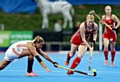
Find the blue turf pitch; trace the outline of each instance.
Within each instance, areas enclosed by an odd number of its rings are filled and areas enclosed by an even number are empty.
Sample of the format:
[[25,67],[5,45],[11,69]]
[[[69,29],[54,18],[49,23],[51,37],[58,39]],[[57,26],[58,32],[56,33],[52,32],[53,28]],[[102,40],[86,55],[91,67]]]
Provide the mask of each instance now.
[[[25,75],[27,67],[27,57],[23,58],[16,62],[13,62],[0,72],[0,82],[119,82],[120,76],[120,55],[118,52],[116,55],[115,61],[115,65],[114,67],[110,67],[110,63],[111,57],[109,53],[109,64],[106,66],[103,65],[104,59],[103,53],[99,52],[94,52],[93,55],[91,65],[92,69],[96,69],[97,71],[97,76],[95,77],[86,76],[81,74],[75,73],[73,74],[75,75],[70,75],[70,76],[66,74],[66,70],[59,68],[55,68],[51,63],[47,61],[43,58],[42,58],[45,62],[48,68],[52,70],[53,71],[49,73],[44,70],[35,59],[34,65],[34,69],[33,67],[35,73],[39,74],[39,76],[37,77],[26,77]],[[91,73],[93,72],[89,71],[88,72],[88,67],[89,53],[86,53],[83,57],[81,62],[77,68],[75,69]],[[64,63],[66,55],[66,54],[53,53],[49,53],[49,55],[52,59],[56,61],[61,65],[65,66]],[[2,53],[0,56],[0,60],[1,62],[4,56]],[[76,56],[77,54],[71,60],[71,61],[70,65],[68,66],[69,68],[73,60]]]

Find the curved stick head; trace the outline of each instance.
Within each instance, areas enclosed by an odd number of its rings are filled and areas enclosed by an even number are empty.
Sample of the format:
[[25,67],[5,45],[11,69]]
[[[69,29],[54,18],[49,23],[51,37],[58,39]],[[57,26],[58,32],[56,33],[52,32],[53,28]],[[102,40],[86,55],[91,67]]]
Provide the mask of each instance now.
[[95,13],[95,11],[93,10],[90,11],[93,13]]
[[97,76],[97,72],[92,72],[95,74],[92,76]]

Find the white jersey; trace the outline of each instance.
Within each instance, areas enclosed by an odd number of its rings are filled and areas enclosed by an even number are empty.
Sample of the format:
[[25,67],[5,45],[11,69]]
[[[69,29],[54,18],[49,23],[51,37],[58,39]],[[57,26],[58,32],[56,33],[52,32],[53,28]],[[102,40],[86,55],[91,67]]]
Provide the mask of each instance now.
[[24,41],[20,41],[13,44],[8,48],[17,48],[28,49],[25,45],[27,42],[32,42],[30,40],[26,40]]
[[23,49],[28,49],[25,44],[28,42],[32,42],[29,40],[24,40],[26,41],[21,41],[14,43],[9,47],[5,53],[5,57],[4,58],[9,61],[18,60],[20,55],[21,54]]

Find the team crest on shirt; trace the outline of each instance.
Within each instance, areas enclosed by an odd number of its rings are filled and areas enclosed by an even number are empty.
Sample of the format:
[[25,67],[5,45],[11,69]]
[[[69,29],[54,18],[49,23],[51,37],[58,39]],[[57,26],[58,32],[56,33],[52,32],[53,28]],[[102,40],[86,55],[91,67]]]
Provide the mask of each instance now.
[[90,26],[87,26],[87,30],[90,31],[92,30],[92,25],[88,25]]

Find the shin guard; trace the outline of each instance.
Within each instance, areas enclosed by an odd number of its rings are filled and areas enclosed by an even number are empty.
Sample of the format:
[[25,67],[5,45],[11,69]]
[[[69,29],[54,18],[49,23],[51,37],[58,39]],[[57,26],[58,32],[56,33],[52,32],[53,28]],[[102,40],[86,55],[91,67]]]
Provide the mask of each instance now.
[[73,62],[70,68],[73,69],[77,67],[81,60],[81,58],[77,57],[76,57]]
[[116,50],[112,50],[111,53],[111,61],[114,61],[115,56],[116,52]]
[[28,58],[28,61],[27,72],[30,73],[32,72],[32,70],[34,59],[30,58]]
[[66,61],[69,62],[71,58],[70,56],[70,52],[68,52]]
[[105,60],[108,60],[108,50],[104,50],[104,54]]

